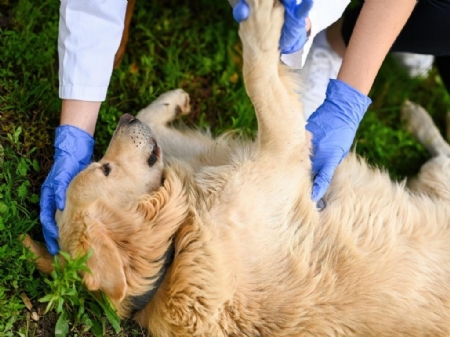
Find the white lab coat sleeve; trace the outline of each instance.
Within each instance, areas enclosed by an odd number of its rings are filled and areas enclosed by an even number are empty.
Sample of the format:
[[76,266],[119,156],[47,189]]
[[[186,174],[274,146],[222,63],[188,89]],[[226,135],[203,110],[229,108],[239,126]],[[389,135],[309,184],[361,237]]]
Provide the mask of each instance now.
[[295,53],[289,54],[282,54],[281,59],[284,63],[293,68],[298,69],[302,68],[311,47],[314,37],[321,31],[331,25],[339,19],[350,2],[350,0],[314,0],[313,5],[308,16],[311,22],[311,27],[310,34],[303,48]]
[[114,58],[120,44],[123,31],[127,0],[61,0],[58,42],[59,66],[59,95],[61,99],[69,99],[91,101],[104,101],[112,73]]

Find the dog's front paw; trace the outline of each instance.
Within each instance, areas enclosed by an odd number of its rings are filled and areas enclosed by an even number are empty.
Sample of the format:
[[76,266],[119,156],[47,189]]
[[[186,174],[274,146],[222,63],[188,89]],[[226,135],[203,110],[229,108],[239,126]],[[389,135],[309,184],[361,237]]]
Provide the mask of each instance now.
[[281,30],[284,22],[284,8],[279,0],[246,0],[250,8],[250,14],[248,18],[240,24],[239,34],[243,44],[244,51],[253,55],[260,55],[268,52],[277,55],[279,54],[279,43],[281,34]]
[[143,122],[150,125],[157,123],[165,124],[183,115],[187,115],[190,111],[190,99],[188,94],[183,89],[178,89],[169,91],[161,95],[146,108],[139,112],[136,117]]

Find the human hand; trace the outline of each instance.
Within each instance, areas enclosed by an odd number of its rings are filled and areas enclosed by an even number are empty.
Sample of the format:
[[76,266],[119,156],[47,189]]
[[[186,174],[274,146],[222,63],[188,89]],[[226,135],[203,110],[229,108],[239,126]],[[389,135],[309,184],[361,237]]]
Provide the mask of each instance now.
[[[298,5],[296,0],[281,0],[285,8],[285,21],[282,29],[280,41],[280,47],[281,53],[286,54],[294,53],[302,48],[306,42],[307,38],[307,24],[306,20],[313,4],[313,0],[304,0]],[[248,17],[250,13],[250,9],[245,0],[240,0],[233,9],[233,17],[238,22],[245,21]]]
[[83,130],[73,126],[68,125],[64,125],[56,128],[54,163],[41,189],[40,208],[40,218],[43,228],[43,233],[47,248],[50,254],[54,255],[58,253],[59,247],[57,242],[58,236],[58,229],[56,225],[55,218],[56,208],[63,210],[65,206],[66,194],[66,190],[71,180],[90,163],[93,151],[94,144],[94,140],[92,136]]
[[312,195],[313,201],[318,202],[324,195],[328,188],[337,166],[348,153],[353,141],[358,127],[371,101],[367,96],[342,81],[332,79],[329,83],[326,94],[326,98],[323,104],[309,118],[306,128],[312,135],[313,154],[312,161],[312,170],[315,177],[313,186]]

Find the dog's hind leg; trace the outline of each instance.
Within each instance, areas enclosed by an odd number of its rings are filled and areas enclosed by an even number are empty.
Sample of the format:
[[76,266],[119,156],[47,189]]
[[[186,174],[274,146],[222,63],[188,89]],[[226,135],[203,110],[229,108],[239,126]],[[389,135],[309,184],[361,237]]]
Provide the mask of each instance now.
[[449,200],[450,200],[450,146],[445,140],[427,112],[423,107],[414,103],[407,101],[402,108],[402,118],[406,121],[407,129],[422,143],[432,156],[430,160],[423,165],[417,177],[409,182],[409,188],[420,193],[425,193]]
[[442,155],[450,157],[450,145],[445,140],[429,115],[424,108],[419,105],[409,101],[406,101],[402,108],[402,117],[406,122],[407,129],[411,132],[428,151],[434,157]]
[[277,0],[249,0],[250,14],[248,18],[240,24],[239,34],[243,45],[243,57],[244,61],[243,72],[246,90],[255,108],[258,122],[258,152],[261,157],[272,161],[276,161],[280,164],[287,161],[291,162],[307,162],[309,157],[309,146],[306,135],[305,122],[302,111],[302,107],[294,91],[295,85],[292,76],[286,68],[279,63],[280,56],[279,43],[284,17],[284,6]]

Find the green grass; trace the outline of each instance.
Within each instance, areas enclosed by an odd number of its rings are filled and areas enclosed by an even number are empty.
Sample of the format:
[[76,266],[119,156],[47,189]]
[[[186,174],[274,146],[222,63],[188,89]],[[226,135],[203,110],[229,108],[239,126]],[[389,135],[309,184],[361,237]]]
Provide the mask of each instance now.
[[[76,273],[70,270],[46,279],[36,271],[33,264],[28,262],[30,255],[21,245],[18,238],[23,233],[30,232],[35,239],[42,240],[38,215],[39,189],[52,163],[54,130],[59,121],[60,103],[57,94],[57,61],[56,46],[59,2],[45,2],[0,0],[0,145],[0,295],[0,336],[19,336],[52,335],[59,314],[66,311],[71,334],[88,335],[97,332],[101,334],[116,334],[102,317],[97,325],[88,321],[98,318],[101,311],[96,303],[76,282]],[[96,158],[100,157],[108,143],[119,117],[124,113],[135,113],[165,91],[181,87],[191,94],[193,113],[184,120],[190,125],[210,128],[214,134],[231,129],[239,129],[243,134],[253,135],[256,125],[256,119],[242,83],[240,48],[236,24],[226,1],[211,4],[208,0],[186,2],[160,1],[138,1],[126,56],[119,69],[114,71],[107,100],[102,107],[96,131]],[[402,128],[399,116],[400,107],[405,97],[422,104],[433,116],[441,128],[444,124],[444,115],[450,108],[450,98],[435,72],[426,80],[411,80],[389,57],[379,74],[371,94],[373,102],[358,131],[356,151],[366,156],[370,162],[385,167],[396,180],[414,174],[428,157],[424,149]],[[36,310],[44,311],[46,304],[37,300],[54,298],[56,305],[36,323],[31,319],[20,294],[27,294]],[[141,329],[129,323],[122,323],[121,336],[142,335]],[[71,288],[75,290],[79,297],[76,303]]]

